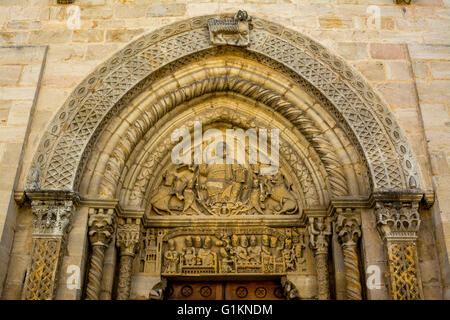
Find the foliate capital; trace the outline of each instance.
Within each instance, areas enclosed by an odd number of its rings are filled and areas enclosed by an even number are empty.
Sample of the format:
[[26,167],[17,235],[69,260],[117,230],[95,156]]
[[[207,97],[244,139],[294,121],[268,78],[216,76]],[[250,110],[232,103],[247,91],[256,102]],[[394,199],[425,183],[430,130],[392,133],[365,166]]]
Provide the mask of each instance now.
[[89,230],[89,238],[92,246],[98,245],[107,246],[111,240],[112,236],[114,232],[116,217],[115,210],[112,208],[89,208],[89,218],[88,222]]
[[316,253],[324,253],[328,252],[329,237],[331,234],[331,225],[327,217],[309,217],[308,229],[310,240],[310,245],[313,250],[316,250]]
[[139,219],[133,219],[130,221],[124,221],[122,218],[118,225],[116,243],[120,250],[120,255],[134,255],[136,249],[139,241],[141,228],[140,221]]
[[63,236],[66,234],[71,223],[72,218],[73,200],[32,200],[31,203],[32,212],[34,216],[33,221],[33,236]]
[[420,226],[419,204],[418,202],[377,202],[375,206],[375,210],[377,221],[377,227],[382,237],[387,240],[402,240],[406,241],[415,240]]
[[359,213],[351,208],[336,208],[336,219],[334,223],[335,228],[338,238],[339,242],[344,245],[357,245],[358,240],[361,236],[361,219]]

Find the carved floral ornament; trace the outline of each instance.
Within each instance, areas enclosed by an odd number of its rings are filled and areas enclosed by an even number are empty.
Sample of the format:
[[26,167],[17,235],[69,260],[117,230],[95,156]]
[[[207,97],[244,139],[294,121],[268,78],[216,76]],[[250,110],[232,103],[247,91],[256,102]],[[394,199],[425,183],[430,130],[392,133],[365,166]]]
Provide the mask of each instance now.
[[[106,121],[111,116],[109,113],[121,98],[142,80],[149,77],[157,70],[172,62],[200,51],[215,48],[206,31],[207,21],[213,17],[199,17],[170,25],[140,38],[129,45],[103,64],[81,84],[77,88],[57,114],[44,135],[33,162],[29,178],[29,185],[34,183],[39,189],[58,190],[73,190],[77,188],[79,177],[89,156],[90,147]],[[319,89],[330,102],[335,114],[342,119],[351,130],[348,134],[356,137],[368,163],[373,183],[373,188],[379,190],[391,189],[422,188],[416,165],[405,137],[388,109],[360,76],[347,66],[345,62],[329,53],[324,47],[308,38],[271,22],[252,17],[253,28],[250,32],[250,42],[246,48],[248,52],[277,61]]]

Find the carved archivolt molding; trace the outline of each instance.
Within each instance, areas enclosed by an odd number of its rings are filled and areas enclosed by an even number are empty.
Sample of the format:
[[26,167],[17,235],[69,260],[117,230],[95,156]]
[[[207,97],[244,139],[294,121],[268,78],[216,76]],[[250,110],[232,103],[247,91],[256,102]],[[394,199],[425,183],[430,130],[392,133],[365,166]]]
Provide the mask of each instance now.
[[[151,76],[154,72],[168,64],[181,58],[213,47],[206,29],[207,21],[210,17],[199,17],[170,25],[144,36],[130,44],[102,65],[77,87],[64,106],[60,109],[42,138],[41,143],[35,156],[29,178],[29,185],[34,183],[42,189],[55,190],[72,190],[77,187],[78,179],[90,151],[89,147],[104,122],[111,116],[110,111],[123,96],[142,80]],[[254,18],[253,23],[254,28],[250,35],[250,42],[246,50],[279,62],[300,76],[323,93],[332,104],[336,118],[345,122],[351,129],[362,149],[370,170],[375,190],[421,188],[418,170],[407,142],[390,111],[361,77],[357,74],[342,60],[332,55],[321,45],[306,37],[268,21]]]
[[[234,92],[243,95],[274,109],[296,126],[299,131],[304,135],[320,157],[328,174],[331,192],[332,196],[343,196],[348,195],[349,190],[343,168],[340,160],[336,154],[335,148],[308,115],[290,102],[284,97],[251,81],[234,76],[216,76],[201,80],[177,89],[148,106],[137,120],[127,131],[114,150],[108,162],[106,171],[99,191],[100,197],[114,198],[118,181],[128,158],[136,146],[148,131],[159,119],[179,105],[194,98],[211,93],[226,92]],[[166,146],[171,145],[170,141],[163,144]],[[162,153],[167,155],[167,151]]]
[[[326,180],[326,173],[320,174],[321,168],[318,156],[315,163],[311,160],[312,156],[308,144],[301,150],[299,141],[294,134],[282,134],[280,138],[280,169],[291,177],[294,187],[301,196],[301,205],[316,206],[323,202],[323,192],[326,187],[320,180]],[[136,173],[132,170],[127,172],[127,178],[120,178],[127,181],[123,188],[125,190],[130,190],[129,195],[130,199],[123,202],[127,206],[141,206],[142,200],[151,198],[156,192],[155,188],[162,183],[162,175],[166,173],[167,169],[176,170],[170,163],[170,153],[174,143],[170,141],[170,136],[165,135],[152,141],[148,151],[146,150],[139,161],[134,160],[133,164],[127,164],[128,167],[136,168]],[[252,117],[236,110],[231,109],[226,104],[233,100],[218,101],[213,100],[213,104],[220,107],[211,109],[208,104],[202,105],[196,105],[195,119],[201,120],[205,127],[216,121],[222,121],[229,125],[234,125],[245,130],[249,128],[265,127],[269,125],[259,120],[262,112]],[[160,127],[160,132],[167,132],[166,127],[172,127],[182,123],[190,131],[193,126],[193,120],[186,113],[180,112],[176,119],[172,119],[166,126]],[[274,117],[265,121],[271,121],[270,126],[275,127],[281,126]],[[103,180],[109,179],[112,175],[106,171]],[[107,182],[111,187],[109,193],[115,192],[113,183]],[[188,114],[192,113],[192,109],[188,109]],[[241,107],[244,103],[238,102]],[[309,154],[308,160],[305,154]],[[190,119],[185,122],[185,118]],[[305,162],[309,162],[306,166]]]

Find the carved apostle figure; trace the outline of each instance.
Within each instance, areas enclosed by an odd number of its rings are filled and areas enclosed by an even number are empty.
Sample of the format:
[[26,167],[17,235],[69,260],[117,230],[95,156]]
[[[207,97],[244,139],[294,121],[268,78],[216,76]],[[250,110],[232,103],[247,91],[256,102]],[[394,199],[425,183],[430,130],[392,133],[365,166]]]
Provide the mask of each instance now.
[[196,251],[192,243],[192,238],[189,236],[188,235],[185,239],[185,248],[183,248],[183,254],[184,264],[190,266],[192,266],[196,264]]
[[197,260],[198,258],[201,262],[201,266],[212,266],[214,263],[214,255],[216,254],[211,251],[211,239],[210,237],[206,237],[203,242],[203,247],[198,250]]
[[168,249],[164,254],[164,263],[165,269],[164,269],[166,273],[178,273],[179,254],[176,250],[176,245],[174,240],[170,239],[168,242]]
[[282,252],[282,254],[286,267],[286,271],[295,271],[295,255],[293,251],[291,239],[285,239],[285,243],[284,248]]
[[293,236],[293,240],[294,246],[293,244],[294,261],[295,259],[296,268],[298,268],[305,263],[306,259],[304,256],[304,251],[306,247],[305,241],[304,239],[305,235],[303,234],[294,234]]
[[250,238],[250,245],[247,250],[250,264],[260,264],[261,262],[261,247],[257,245],[257,240],[255,235],[252,235]]
[[199,254],[198,254],[202,247],[202,240],[200,236],[196,236],[194,239],[194,243],[195,251],[197,252],[196,261],[196,265],[202,265],[201,256],[200,258]]
[[269,236],[267,235],[263,235],[262,238],[261,256],[262,264],[264,265],[264,269],[265,268],[270,266],[272,262],[272,256],[269,241]]
[[221,247],[219,251],[221,259],[221,270],[223,273],[227,273],[233,271],[235,263],[233,254],[234,250],[230,243],[230,240],[228,236],[224,236],[219,243]]
[[249,262],[249,258],[247,250],[248,244],[248,240],[246,236],[244,235],[243,234],[240,238],[240,244],[238,247],[237,245],[236,254],[237,263],[240,264],[248,264]]

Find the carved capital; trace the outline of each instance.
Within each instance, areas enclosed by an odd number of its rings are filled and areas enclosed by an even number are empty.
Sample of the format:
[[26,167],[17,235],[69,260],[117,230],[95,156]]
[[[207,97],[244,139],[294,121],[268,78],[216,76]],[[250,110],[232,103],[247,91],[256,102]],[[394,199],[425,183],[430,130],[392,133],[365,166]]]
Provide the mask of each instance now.
[[73,200],[32,200],[31,204],[32,212],[34,216],[33,221],[33,236],[65,236],[71,223],[72,217]]
[[357,246],[359,238],[361,237],[361,219],[359,213],[351,208],[336,208],[336,219],[334,223],[335,232],[342,247],[343,251],[345,269],[346,289],[346,298],[350,300],[361,300],[362,298],[361,282],[359,268],[359,262]]
[[421,283],[418,270],[418,261],[416,241],[421,219],[418,211],[419,205],[418,201],[396,201],[386,202],[378,201],[375,205],[375,210],[377,218],[377,226],[381,236],[384,239],[387,264],[389,285],[391,297],[395,300],[412,300],[421,299],[422,295]]
[[330,297],[329,291],[328,266],[328,250],[329,240],[331,233],[331,225],[327,217],[309,217],[308,231],[310,239],[310,247],[314,250],[315,256],[317,274],[318,288],[318,300],[328,300]]
[[316,254],[321,253],[328,253],[329,238],[331,234],[331,227],[330,223],[326,217],[309,217],[308,229],[310,240],[309,242],[311,247],[316,253]]
[[139,219],[132,219],[132,221],[124,221],[122,218],[118,226],[117,233],[116,244],[120,249],[120,255],[127,255],[134,256],[139,241],[141,228]]
[[419,205],[418,202],[377,202],[375,206],[375,210],[377,221],[377,227],[383,239],[388,240],[404,240],[406,241],[415,240],[420,226],[420,216],[418,210]]
[[27,273],[22,294],[22,299],[33,300],[49,300],[54,299],[56,291],[59,276],[59,272],[65,248],[65,242],[72,218],[72,212],[74,204],[77,200],[77,196],[71,193],[59,192],[30,192],[26,194],[31,200],[31,207],[33,215],[33,229],[31,255],[31,261]]
[[345,246],[356,245],[358,241],[361,236],[361,219],[359,214],[350,208],[336,208],[336,219],[334,223],[337,236],[340,243]]
[[89,218],[88,222],[89,230],[89,238],[92,246],[107,246],[111,240],[114,230],[116,217],[114,208],[105,209],[101,208],[89,208]]

